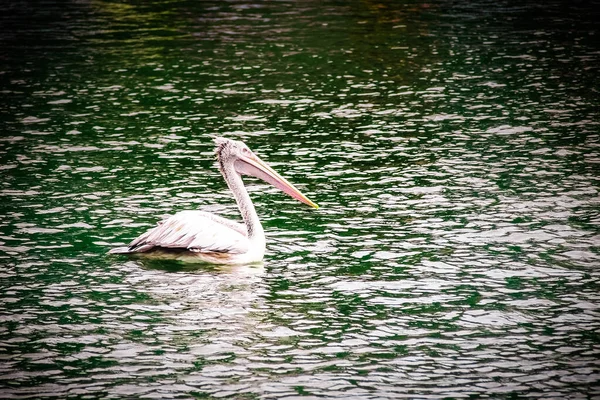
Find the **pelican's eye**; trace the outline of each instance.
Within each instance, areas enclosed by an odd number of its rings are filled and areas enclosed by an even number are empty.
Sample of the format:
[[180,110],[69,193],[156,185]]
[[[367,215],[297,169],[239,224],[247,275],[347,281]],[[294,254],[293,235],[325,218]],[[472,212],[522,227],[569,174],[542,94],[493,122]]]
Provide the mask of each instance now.
[[247,155],[251,154],[251,150],[250,152],[249,148],[245,147],[242,150],[242,152],[246,155]]

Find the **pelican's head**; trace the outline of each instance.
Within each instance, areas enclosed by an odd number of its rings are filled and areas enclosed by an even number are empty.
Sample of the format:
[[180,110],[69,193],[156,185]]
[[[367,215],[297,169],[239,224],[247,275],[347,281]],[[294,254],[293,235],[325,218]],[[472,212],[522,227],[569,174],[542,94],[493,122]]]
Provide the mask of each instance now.
[[314,208],[320,208],[317,204],[313,202],[304,195],[294,186],[270,167],[249,149],[247,145],[243,142],[219,137],[213,138],[217,146],[216,152],[220,168],[224,174],[225,165],[232,165],[235,171],[241,175],[248,175],[256,177],[276,187],[292,197]]

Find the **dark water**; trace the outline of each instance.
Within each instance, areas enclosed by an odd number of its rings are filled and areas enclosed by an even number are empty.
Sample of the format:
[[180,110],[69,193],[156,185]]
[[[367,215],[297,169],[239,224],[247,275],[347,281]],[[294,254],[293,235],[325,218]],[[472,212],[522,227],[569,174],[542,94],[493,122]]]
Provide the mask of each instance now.
[[[248,399],[336,398],[351,399],[438,398],[600,398],[600,195],[599,41],[597,2],[414,2],[331,1],[125,2],[88,0],[63,3],[9,1],[0,14],[0,321],[0,385],[2,398],[225,398]],[[237,210],[214,164],[210,134],[240,138],[323,207],[313,211],[254,179],[247,182],[269,238],[263,267],[209,268],[134,261],[104,254],[114,245],[126,243],[164,216],[181,210],[200,208],[238,219]]]

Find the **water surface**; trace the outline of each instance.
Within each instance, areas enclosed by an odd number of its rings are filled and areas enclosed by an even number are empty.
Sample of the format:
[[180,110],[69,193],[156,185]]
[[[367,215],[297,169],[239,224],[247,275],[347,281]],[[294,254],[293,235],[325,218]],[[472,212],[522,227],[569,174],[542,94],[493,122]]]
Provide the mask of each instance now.
[[[0,16],[0,170],[0,355],[0,384],[5,398],[336,398],[351,399],[527,397],[588,398],[599,397],[600,177],[598,6],[592,2],[531,4],[509,2],[285,2],[181,2],[75,1],[62,5],[13,1]],[[269,239],[264,265],[217,268],[139,261],[105,255],[111,247],[129,242],[161,218],[181,210],[198,208],[239,219],[237,208],[215,166],[211,134],[241,139],[322,207],[314,211],[257,180],[246,180]]]

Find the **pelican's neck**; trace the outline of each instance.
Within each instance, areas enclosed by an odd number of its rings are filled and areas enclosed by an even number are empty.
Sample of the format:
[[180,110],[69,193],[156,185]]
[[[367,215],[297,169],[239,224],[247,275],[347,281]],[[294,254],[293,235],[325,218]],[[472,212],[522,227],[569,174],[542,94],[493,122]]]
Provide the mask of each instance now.
[[248,237],[251,241],[258,241],[265,242],[264,231],[261,224],[251,199],[239,173],[235,169],[232,162],[227,163],[219,162],[221,172],[228,186],[233,193],[237,204],[247,229]]

